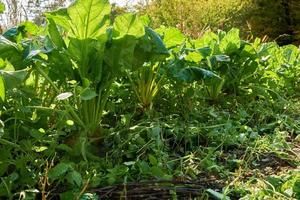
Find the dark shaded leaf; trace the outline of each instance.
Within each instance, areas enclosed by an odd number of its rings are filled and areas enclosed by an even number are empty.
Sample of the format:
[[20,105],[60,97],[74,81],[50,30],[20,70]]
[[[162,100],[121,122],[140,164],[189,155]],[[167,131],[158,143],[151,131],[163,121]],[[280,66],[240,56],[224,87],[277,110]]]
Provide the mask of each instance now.
[[50,170],[48,175],[50,179],[55,180],[61,178],[62,178],[63,175],[67,173],[67,171],[72,167],[69,164],[65,163],[60,163],[55,166],[55,167]]
[[90,88],[86,88],[80,95],[81,99],[84,100],[90,100],[96,97],[97,95],[97,93],[91,89]]
[[180,80],[188,82],[199,81],[203,80],[204,81],[208,82],[212,82],[215,80],[220,80],[221,78],[217,75],[211,71],[197,67],[189,67],[182,69],[177,75],[177,76]]

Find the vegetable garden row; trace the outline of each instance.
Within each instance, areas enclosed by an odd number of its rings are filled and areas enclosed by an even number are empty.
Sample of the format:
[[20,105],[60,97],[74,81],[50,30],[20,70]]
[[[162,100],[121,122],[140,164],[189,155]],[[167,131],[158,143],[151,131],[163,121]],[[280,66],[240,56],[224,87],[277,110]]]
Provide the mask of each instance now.
[[[148,17],[130,13],[114,16],[107,0],[78,0],[68,8],[46,13],[46,25],[40,27],[28,21],[6,31],[0,38],[0,171],[0,199],[97,199],[100,195],[93,189],[118,184],[124,185],[117,194],[122,199],[126,199],[126,184],[134,182],[168,180],[195,181],[204,178],[208,186],[198,190],[198,198],[207,199],[212,197],[222,199],[300,198],[300,176],[299,171],[300,137],[299,105],[300,49],[293,45],[279,46],[273,42],[264,42],[259,39],[248,41],[242,40],[238,29],[214,32],[208,31],[199,38],[191,38],[184,35],[176,28],[164,27],[155,30],[150,27],[151,21]],[[173,183],[174,189],[169,190],[170,199],[180,199]],[[114,199],[108,191],[104,199]],[[212,177],[217,179],[210,184]]]

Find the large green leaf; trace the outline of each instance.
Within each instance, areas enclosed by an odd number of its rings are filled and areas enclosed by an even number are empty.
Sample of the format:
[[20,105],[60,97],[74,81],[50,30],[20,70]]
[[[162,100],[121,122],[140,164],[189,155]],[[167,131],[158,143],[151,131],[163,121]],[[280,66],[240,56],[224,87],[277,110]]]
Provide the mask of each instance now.
[[68,48],[68,52],[70,57],[74,62],[73,63],[78,71],[81,78],[86,78],[90,79],[94,81],[100,82],[102,78],[102,74],[103,70],[102,67],[104,55],[105,45],[106,40],[107,40],[106,36],[102,35],[104,36],[98,38],[98,40],[90,39],[86,39],[82,40],[75,38],[71,38]]
[[0,70],[0,77],[1,75],[5,83],[6,89],[12,89],[17,87],[23,83],[28,74],[28,70],[26,69],[22,70],[14,71],[8,71]]
[[239,29],[234,29],[236,28],[232,29],[221,39],[220,46],[220,50],[223,52],[221,53],[230,54],[234,52],[240,48],[241,44],[241,40],[239,36]]
[[[110,42],[109,48],[106,49],[105,56],[105,61],[108,65],[114,74],[115,74],[124,69],[132,69],[135,56],[134,54],[138,43],[140,38],[145,37],[145,28],[143,22],[134,14],[125,14],[117,17],[115,20],[112,32],[113,34],[112,40]],[[144,62],[143,56],[139,57],[139,61]],[[147,49],[143,49],[142,52],[148,51]]]
[[139,38],[145,35],[145,30],[144,26],[143,21],[139,19],[137,15],[130,13],[125,13],[127,14],[120,15],[115,19],[113,27],[113,35],[115,39],[119,39],[127,35],[128,36],[133,36],[137,38]]
[[295,64],[293,63],[299,61],[300,51],[296,46],[292,45],[288,45],[283,47],[282,46],[282,50],[281,53],[285,61],[286,62],[290,64]]
[[155,30],[163,36],[163,40],[167,48],[171,48],[176,47],[180,45],[185,41],[185,37],[181,32],[179,29],[175,28],[167,28],[163,27]]
[[185,56],[185,60],[188,61],[197,63],[209,56],[212,52],[212,50],[208,47],[204,47],[202,48],[192,49],[188,51],[187,55]]
[[75,186],[79,187],[81,186],[83,181],[82,178],[81,174],[78,172],[74,170],[73,170],[67,174],[66,178],[69,183]]
[[90,100],[96,97],[97,95],[97,93],[91,89],[89,88],[87,88],[83,90],[80,95],[81,99],[87,101],[85,100]]
[[138,41],[135,37],[131,36],[126,36],[122,38],[117,40],[113,40],[111,44],[110,48],[106,49],[105,56],[105,61],[111,68],[111,69],[114,73],[118,73],[122,68],[127,69],[132,69],[133,66],[132,66],[134,58],[134,51]]
[[68,54],[68,52],[55,49],[46,55],[48,55],[48,61],[47,59],[48,64],[47,65],[50,69],[54,69],[53,70],[49,70],[49,77],[54,80],[61,80],[64,82],[65,82],[65,78],[69,76],[70,80],[75,79],[75,73],[73,69],[72,68],[72,64]]
[[80,187],[82,184],[82,178],[80,173],[74,170],[70,172],[69,172],[66,177],[67,181],[71,184],[75,186]]
[[201,54],[204,58],[208,57],[210,54],[211,56],[212,50],[210,47],[203,47],[201,48],[197,48],[196,51]]
[[155,31],[148,27],[145,28],[146,33],[145,38],[151,46],[151,49],[149,49],[153,54],[164,55],[169,55],[168,49],[166,47],[162,39],[161,38]]
[[220,81],[221,79],[220,77],[211,71],[197,67],[188,67],[183,69],[177,74],[177,76],[178,78],[186,82],[200,81],[202,80],[208,83],[212,83],[216,81]]
[[23,68],[25,64],[23,61],[23,56],[22,51],[18,48],[17,44],[14,43],[2,36],[0,36],[0,57],[1,59],[9,61],[15,68],[15,69],[19,69]]
[[135,69],[142,66],[145,62],[151,61],[152,62],[164,60],[168,55],[169,57],[169,52],[165,45],[164,44],[160,36],[154,31],[150,28],[149,27],[145,27],[145,32],[146,34],[140,39],[134,52],[134,65]]
[[111,11],[111,7],[108,0],[78,0],[71,6],[67,10],[70,20],[69,22],[71,26],[73,32],[76,37],[80,39],[91,38],[96,38],[101,35],[105,33],[108,26],[110,22],[109,17]]
[[57,47],[61,49],[61,48],[65,48],[66,46],[64,41],[55,23],[53,19],[49,18],[48,21],[48,31],[52,41]]
[[60,163],[58,164],[53,168],[49,171],[49,178],[53,180],[55,180],[61,178],[62,178],[62,176],[66,174],[71,168],[71,166],[69,164],[65,163]]
[[218,40],[218,35],[211,31],[206,31],[208,32],[205,32],[203,36],[200,38],[192,41],[193,44],[195,48],[201,48],[209,46],[210,48],[214,49],[214,46],[217,44]]
[[64,8],[52,12],[46,13],[45,14],[46,17],[48,21],[51,19],[55,22],[55,24],[61,27],[66,31],[68,31],[68,33],[72,35],[72,33],[74,34],[71,29],[71,25],[70,20],[71,20],[69,16],[66,8]]
[[191,52],[187,53],[187,54],[184,58],[186,61],[191,62],[197,63],[201,61],[202,59],[203,61],[203,57],[201,56],[202,55],[194,51]]
[[248,59],[243,63],[244,65],[242,69],[241,68],[241,72],[240,72],[242,77],[246,77],[253,74],[257,69],[259,66],[257,62],[254,60]]
[[78,39],[95,38],[99,37],[101,35],[106,34],[106,30],[110,23],[109,16],[111,11],[111,7],[108,0],[76,0],[69,8],[60,10],[50,13],[46,15],[48,19],[52,19],[57,24],[63,27],[70,37],[74,37]]
[[[110,24],[109,16],[111,11],[111,7],[107,0],[78,0],[67,9],[63,9],[47,14],[48,24],[48,32],[54,44],[61,49],[67,47],[67,54],[72,62],[75,73],[73,73],[73,79],[77,79],[79,74],[81,80],[87,78],[99,82],[102,80],[102,74],[103,70],[102,67],[105,47],[107,39],[107,30]],[[56,25],[62,27],[68,37],[67,46],[64,41],[59,30]]]

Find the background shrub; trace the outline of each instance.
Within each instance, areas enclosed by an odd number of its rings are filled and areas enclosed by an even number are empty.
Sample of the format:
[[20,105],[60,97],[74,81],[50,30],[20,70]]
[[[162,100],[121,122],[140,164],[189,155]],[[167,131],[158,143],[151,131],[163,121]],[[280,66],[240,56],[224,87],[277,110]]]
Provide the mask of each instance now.
[[176,0],[172,1],[164,0],[153,0],[146,6],[139,7],[140,12],[147,14],[153,19],[153,26],[157,27],[161,25],[170,26],[176,26],[185,33],[195,37],[200,36],[206,28],[210,28],[214,30],[219,29],[228,30],[233,27],[239,27],[244,34],[244,37],[263,37],[266,35],[272,40],[276,39],[280,44],[295,43],[299,43],[300,17],[299,11],[300,7],[300,0],[234,0]]

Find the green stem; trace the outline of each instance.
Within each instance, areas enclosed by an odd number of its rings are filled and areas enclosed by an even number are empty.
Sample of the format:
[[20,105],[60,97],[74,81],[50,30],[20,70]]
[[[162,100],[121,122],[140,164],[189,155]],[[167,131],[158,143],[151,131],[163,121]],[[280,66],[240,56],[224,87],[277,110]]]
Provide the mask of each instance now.
[[14,111],[18,109],[16,108],[12,108],[5,110],[1,112],[1,115],[4,115]]
[[112,81],[111,81],[108,86],[106,90],[104,91],[104,95],[102,96],[101,101],[99,114],[98,121],[99,119],[99,122],[102,117],[103,111],[107,102],[110,92],[110,88],[111,88]]
[[39,82],[39,74],[37,73],[35,73],[35,91],[38,92]]
[[[84,123],[76,113],[72,107],[72,105],[71,107],[68,101],[63,101],[63,102],[68,109],[68,110],[73,118],[85,129],[87,129],[86,125]],[[55,84],[50,78],[39,66],[35,65],[36,70],[48,81],[53,88],[54,88],[55,92],[59,94],[60,92],[58,88]]]
[[6,185],[6,180],[5,182],[4,178],[1,178],[1,180],[3,183],[7,191],[7,192],[9,199],[9,200],[13,199],[13,196],[7,184]]
[[20,149],[20,146],[16,144],[4,139],[0,139],[0,144],[12,146],[12,147]]
[[98,118],[95,118],[96,114],[95,116],[97,106],[96,102],[97,98],[95,98],[91,101],[94,101],[92,102],[93,108],[91,105],[90,108],[92,109],[91,112],[91,116],[93,117],[93,121],[94,121]]
[[35,65],[36,70],[46,79],[55,90],[57,93],[61,93],[60,92],[58,88],[50,78],[49,76],[48,78],[48,76],[39,66]]
[[97,102],[95,112],[94,119],[99,119],[99,115],[101,102],[102,90],[100,89],[98,93]]

